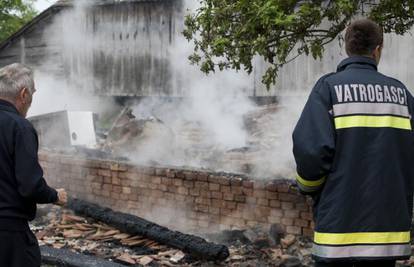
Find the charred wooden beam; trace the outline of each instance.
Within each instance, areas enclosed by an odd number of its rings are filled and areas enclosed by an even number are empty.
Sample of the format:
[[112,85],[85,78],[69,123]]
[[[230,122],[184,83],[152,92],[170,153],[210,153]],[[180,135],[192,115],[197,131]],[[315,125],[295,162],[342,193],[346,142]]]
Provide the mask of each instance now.
[[74,267],[121,267],[126,266],[120,264],[108,261],[91,256],[85,255],[79,253],[73,252],[67,249],[55,249],[51,247],[43,246],[40,248],[42,257],[42,263],[47,264],[51,264],[55,266]]
[[67,206],[77,214],[93,218],[116,228],[123,232],[133,235],[139,235],[153,240],[157,242],[180,250],[198,259],[210,261],[224,261],[229,255],[229,251],[226,246],[208,242],[203,238],[192,235],[184,234],[180,232],[171,230],[165,227],[156,224],[139,217],[132,215],[114,211],[108,208],[104,208],[98,205],[77,199],[71,199]]

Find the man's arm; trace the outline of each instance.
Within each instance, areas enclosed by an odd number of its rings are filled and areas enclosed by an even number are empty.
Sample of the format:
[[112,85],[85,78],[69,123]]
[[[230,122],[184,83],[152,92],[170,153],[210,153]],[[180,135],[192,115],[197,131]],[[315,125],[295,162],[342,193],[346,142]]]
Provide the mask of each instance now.
[[293,132],[293,151],[297,167],[297,174],[296,181],[302,193],[307,194],[317,193],[323,186],[327,175],[330,171],[335,151],[335,131],[333,118],[331,112],[332,107],[331,103],[329,90],[322,78],[315,86],[311,93],[300,118]]
[[17,180],[19,194],[25,198],[40,204],[55,203],[59,200],[58,196],[58,192],[54,189],[48,186],[43,176],[43,171],[38,161],[38,140],[34,129],[28,127],[17,130],[15,142],[15,176]]

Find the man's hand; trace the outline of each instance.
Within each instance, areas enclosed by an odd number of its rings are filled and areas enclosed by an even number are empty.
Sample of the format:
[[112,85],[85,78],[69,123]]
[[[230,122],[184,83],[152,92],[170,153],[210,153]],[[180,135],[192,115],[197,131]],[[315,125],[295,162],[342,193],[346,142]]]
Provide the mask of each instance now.
[[67,193],[65,189],[58,189],[56,190],[58,193],[58,200],[55,204],[62,206],[66,204],[67,202]]

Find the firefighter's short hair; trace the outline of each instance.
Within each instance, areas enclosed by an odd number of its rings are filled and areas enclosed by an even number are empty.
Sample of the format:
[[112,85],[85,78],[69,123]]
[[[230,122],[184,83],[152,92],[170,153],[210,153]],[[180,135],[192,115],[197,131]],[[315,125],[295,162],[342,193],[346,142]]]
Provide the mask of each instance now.
[[382,27],[373,21],[369,19],[360,19],[355,21],[354,21],[347,27],[345,37],[345,41],[346,51],[349,56],[370,56],[377,46],[383,46],[383,31]]

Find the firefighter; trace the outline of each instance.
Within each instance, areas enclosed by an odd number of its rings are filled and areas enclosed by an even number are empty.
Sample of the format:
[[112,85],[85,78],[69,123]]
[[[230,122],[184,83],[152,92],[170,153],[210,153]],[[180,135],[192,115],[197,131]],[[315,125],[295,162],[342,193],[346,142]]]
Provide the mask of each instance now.
[[38,143],[36,131],[30,123],[25,118],[30,107],[35,90],[32,70],[21,64],[13,64],[0,69],[0,267],[39,267],[41,263],[40,250],[35,236],[30,230],[28,221],[35,219],[36,203],[54,203],[62,205],[68,200],[65,190],[61,189],[56,190],[49,187],[43,177],[43,172],[38,161]]
[[412,128],[413,98],[402,82],[379,73],[377,68],[383,47],[383,32],[380,26],[368,19],[360,19],[347,26],[345,37],[345,46],[348,57],[339,64],[336,72],[325,75],[317,82],[311,93],[293,133],[293,151],[297,167],[297,183],[302,193],[311,195],[314,200],[314,212],[315,226],[313,255],[317,267],[330,266],[349,266],[368,267],[395,266],[397,260],[407,259],[411,256],[410,233],[413,206],[414,152],[414,137]]

